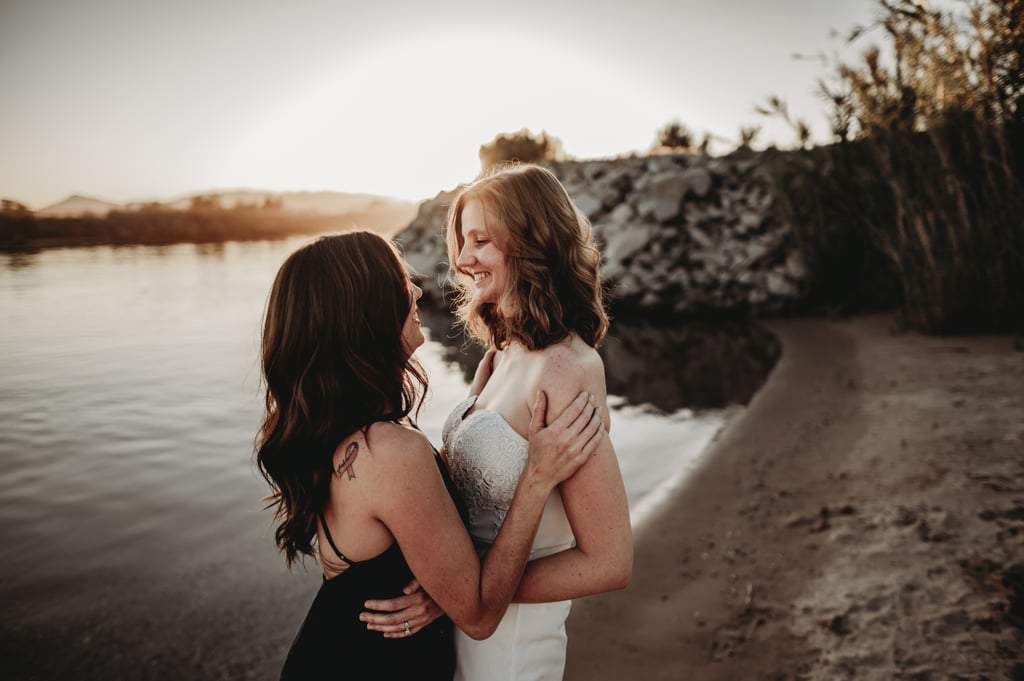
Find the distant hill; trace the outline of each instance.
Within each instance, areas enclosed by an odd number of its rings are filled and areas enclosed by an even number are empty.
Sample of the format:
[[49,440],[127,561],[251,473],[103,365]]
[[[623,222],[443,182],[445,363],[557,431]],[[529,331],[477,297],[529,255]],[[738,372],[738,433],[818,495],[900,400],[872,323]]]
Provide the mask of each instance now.
[[282,209],[289,211],[327,215],[342,215],[373,208],[398,208],[405,205],[414,206],[413,202],[403,201],[387,197],[369,194],[317,191],[278,192],[254,190],[220,190],[222,191],[192,193],[164,203],[168,208],[183,209],[189,208],[195,198],[199,197],[216,200],[222,208],[231,208],[240,205],[260,206],[267,200],[280,201]]
[[120,205],[107,201],[75,194],[59,202],[46,207],[36,212],[37,215],[52,217],[63,217],[85,215],[91,215],[105,216],[112,210],[124,208]]
[[108,217],[112,211],[128,212],[156,210],[187,211],[200,205],[203,209],[216,208],[224,209],[273,207],[277,211],[296,216],[320,230],[362,227],[391,235],[405,227],[417,213],[418,203],[373,194],[320,191],[304,191],[282,192],[240,189],[192,193],[164,201],[152,200],[120,204],[77,194],[34,212],[38,218]]
[[201,198],[215,201],[220,207],[229,208],[246,205],[256,207],[262,206],[266,201],[280,202],[279,208],[290,211],[326,215],[342,215],[371,208],[392,209],[417,205],[413,202],[372,194],[320,191],[305,191],[283,192],[238,189],[203,192],[195,192],[168,200],[156,200],[138,201],[120,204],[92,197],[76,194],[56,203],[35,211],[40,216],[106,215],[112,210],[132,210],[157,204],[170,209],[186,209],[192,206],[194,199]]
[[4,200],[0,210],[0,250],[115,244],[140,244],[205,243],[284,238],[292,236],[330,233],[359,228],[372,230],[389,237],[406,227],[418,212],[418,203],[375,195],[334,192],[276,192],[244,190],[191,193],[168,201],[150,201],[119,204],[77,194],[33,213],[13,200]]

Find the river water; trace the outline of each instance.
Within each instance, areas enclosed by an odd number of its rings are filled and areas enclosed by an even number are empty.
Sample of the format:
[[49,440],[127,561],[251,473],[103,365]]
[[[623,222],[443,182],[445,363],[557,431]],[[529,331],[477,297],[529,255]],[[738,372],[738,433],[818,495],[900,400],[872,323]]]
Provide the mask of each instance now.
[[[305,239],[284,241],[143,247],[56,249],[29,254],[0,254],[0,629],[0,673],[7,679],[273,679],[320,580],[314,563],[289,573],[274,547],[270,514],[259,503],[268,488],[253,465],[252,446],[261,411],[258,357],[260,317],[274,273],[286,255]],[[725,420],[739,411],[763,380],[778,354],[777,343],[759,328],[733,322],[660,325],[647,321],[616,320],[602,352],[608,371],[613,441],[620,459],[635,524],[688,471]],[[446,311],[423,310],[428,342],[417,354],[431,378],[431,390],[419,423],[436,444],[446,412],[464,396],[476,357],[452,332]]]

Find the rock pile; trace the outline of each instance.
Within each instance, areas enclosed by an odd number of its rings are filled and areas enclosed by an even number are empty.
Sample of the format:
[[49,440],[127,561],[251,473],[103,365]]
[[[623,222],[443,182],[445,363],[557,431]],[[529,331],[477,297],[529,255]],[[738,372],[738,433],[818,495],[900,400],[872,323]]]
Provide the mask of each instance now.
[[[801,298],[806,286],[806,271],[787,224],[778,216],[763,153],[745,152],[717,158],[694,154],[672,154],[604,160],[554,162],[547,165],[565,186],[578,208],[591,220],[595,237],[603,251],[602,275],[610,285],[615,310],[683,314],[750,310],[777,312],[792,308]],[[446,282],[447,258],[444,243],[444,219],[454,192],[444,192],[421,205],[417,216],[396,238],[402,243],[411,266],[422,275],[425,295],[440,297]]]

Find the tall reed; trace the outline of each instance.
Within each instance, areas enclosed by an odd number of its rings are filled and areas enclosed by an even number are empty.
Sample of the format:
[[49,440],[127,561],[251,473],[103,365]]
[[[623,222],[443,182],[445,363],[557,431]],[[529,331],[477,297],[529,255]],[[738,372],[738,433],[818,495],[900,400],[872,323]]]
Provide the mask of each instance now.
[[[887,259],[897,283],[903,317],[911,327],[935,333],[1024,329],[1024,7],[1024,0],[994,0],[960,4],[948,11],[929,9],[922,0],[879,0],[879,15],[874,26],[854,29],[850,40],[858,40],[871,29],[881,30],[889,49],[869,48],[858,65],[838,64],[834,77],[820,86],[827,99],[836,144],[803,156],[798,164],[785,164],[778,175],[785,205],[803,241],[814,276],[816,263],[827,293],[853,296],[840,301],[857,303],[856,266],[868,264],[860,276],[879,277],[866,286],[886,289],[885,270],[877,261],[879,253]],[[864,261],[829,270],[844,254],[843,243],[856,245],[844,253]],[[851,277],[844,288],[839,276]]]

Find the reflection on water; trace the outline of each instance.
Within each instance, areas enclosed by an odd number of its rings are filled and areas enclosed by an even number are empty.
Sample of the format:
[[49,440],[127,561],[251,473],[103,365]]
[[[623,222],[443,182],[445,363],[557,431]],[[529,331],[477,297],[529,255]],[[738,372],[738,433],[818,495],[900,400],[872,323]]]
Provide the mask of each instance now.
[[226,242],[210,242],[206,243],[202,243],[192,244],[196,254],[200,256],[224,258],[226,254]]
[[34,264],[37,253],[35,250],[26,250],[22,251],[16,251],[3,254],[4,266],[9,269],[16,270],[28,268]]
[[736,404],[746,404],[764,381],[782,351],[777,339],[760,326],[742,321],[689,321],[671,325],[640,321],[615,320],[601,353],[605,362],[609,393],[627,396],[632,403],[651,405],[667,413],[683,408],[696,409],[718,408]]
[[[667,414],[683,409],[712,409],[747,403],[767,377],[779,356],[780,346],[777,339],[760,326],[742,320],[690,321],[661,324],[646,320],[614,319],[607,338],[599,350],[605,365],[608,394],[623,397],[626,404],[650,407]],[[420,306],[420,318],[431,331],[431,337],[443,343],[443,359],[461,368],[466,381],[470,380],[483,353],[479,344],[468,341],[447,309],[429,304]]]
[[[141,247],[57,249],[22,255],[0,254],[0,578],[0,658],[5,679],[273,679],[320,580],[314,564],[289,574],[274,548],[271,518],[259,501],[268,489],[252,466],[252,442],[260,418],[258,340],[262,311],[276,268],[304,238],[289,241]],[[725,420],[722,410],[704,408],[747,400],[769,367],[775,342],[754,328],[724,325],[662,327],[616,320],[603,350],[615,412],[611,437],[618,455],[634,520],[667,481],[686,473]],[[481,351],[453,334],[446,310],[421,310],[430,340],[417,353],[430,375],[431,392],[418,421],[436,444],[447,412],[463,397]]]

